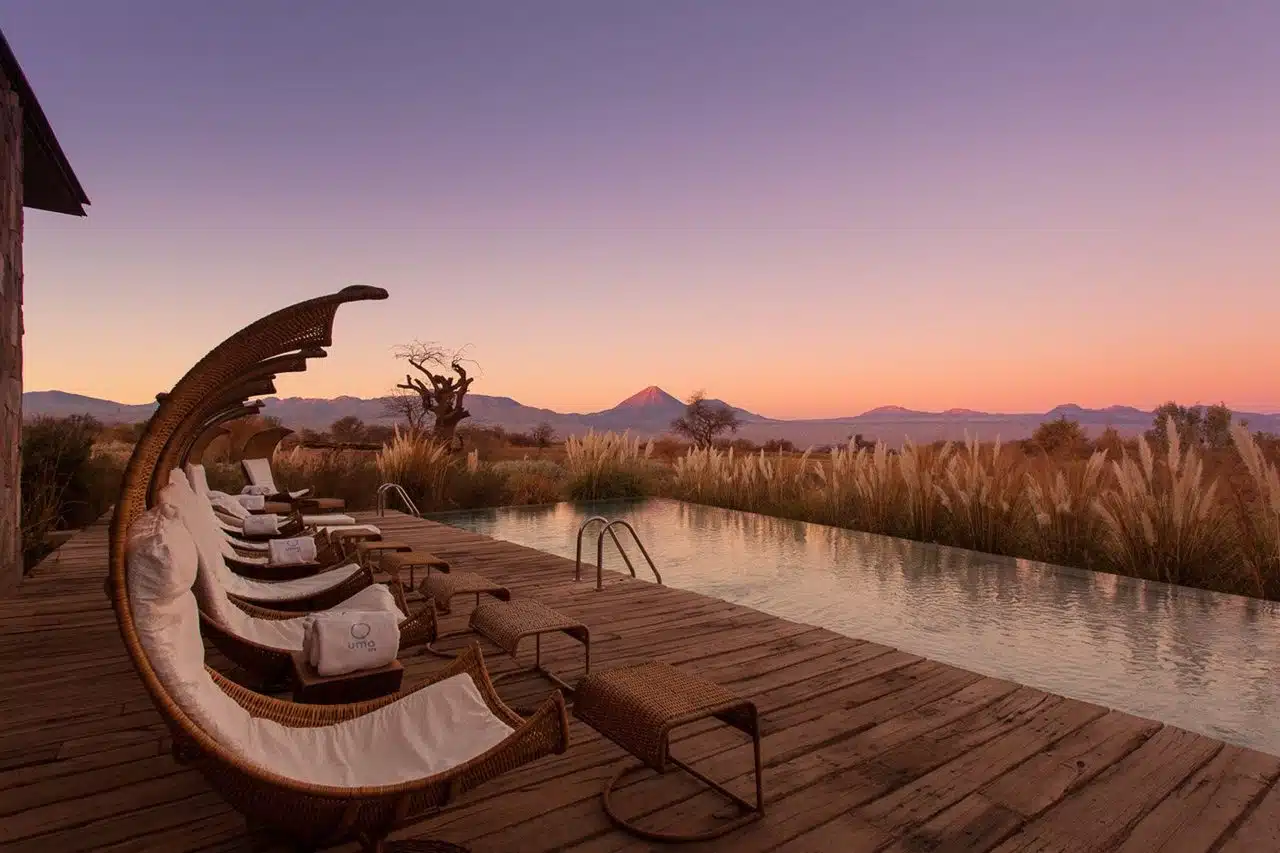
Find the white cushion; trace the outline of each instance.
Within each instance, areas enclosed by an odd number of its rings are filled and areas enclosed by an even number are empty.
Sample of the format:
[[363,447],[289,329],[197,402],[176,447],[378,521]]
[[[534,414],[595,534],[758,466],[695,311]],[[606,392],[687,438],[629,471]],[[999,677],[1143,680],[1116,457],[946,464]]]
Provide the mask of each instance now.
[[189,584],[198,576],[199,547],[185,526],[175,521],[175,507],[162,505],[140,516],[129,530],[127,587],[140,642],[160,682],[177,705],[213,739],[244,761],[281,776],[308,783],[344,787],[366,787],[390,785],[434,776],[471,760],[500,744],[513,730],[488,709],[469,675],[457,675],[359,717],[329,726],[291,728],[264,718],[254,718],[215,684],[205,667],[196,603]]
[[249,508],[232,496],[219,497],[215,496],[210,498],[210,502],[216,509],[229,516],[241,521],[251,515]]
[[375,536],[381,536],[381,530],[373,525],[366,525],[355,524],[351,525],[323,525],[316,527],[318,534],[328,537],[332,532],[350,532]]
[[302,515],[302,523],[307,526],[317,527],[324,526],[337,526],[354,525],[356,521],[353,517],[343,514],[327,514],[323,515]]
[[185,467],[186,474],[193,490],[198,496],[207,497],[211,494],[208,484],[206,468],[201,464],[194,464],[188,463]]
[[273,494],[279,492],[274,480],[269,460],[264,458],[242,460],[242,465],[251,485],[269,488]]
[[[198,571],[195,588],[202,609],[227,630],[243,638],[269,647],[292,651],[301,650],[304,614],[292,619],[261,619],[250,616],[228,599],[228,592],[250,600],[267,602],[301,598],[329,588],[350,576],[358,567],[347,566],[297,581],[278,582],[294,586],[283,587],[273,583],[253,580],[239,576],[227,567],[221,548],[228,544],[212,521],[212,512],[207,502],[195,496],[181,472],[175,470],[159,495],[160,504],[173,506],[196,546],[198,557]],[[348,598],[338,608],[400,611],[390,590],[385,585],[375,584]]]

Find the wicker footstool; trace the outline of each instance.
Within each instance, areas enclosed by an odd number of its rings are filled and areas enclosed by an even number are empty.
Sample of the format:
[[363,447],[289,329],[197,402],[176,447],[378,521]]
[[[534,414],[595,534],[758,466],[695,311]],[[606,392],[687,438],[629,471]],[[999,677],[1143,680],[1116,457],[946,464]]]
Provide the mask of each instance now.
[[[582,643],[584,647],[584,675],[590,674],[590,634],[586,625],[529,599],[519,599],[510,601],[493,601],[480,604],[474,609],[470,618],[470,628],[491,641],[514,659],[521,639],[532,635],[535,639],[535,666],[523,671],[537,671],[572,696],[574,688],[567,682],[541,665],[541,634],[561,632]],[[519,673],[505,673],[509,676]]]
[[422,588],[424,596],[431,599],[441,613],[451,613],[451,600],[455,595],[475,594],[477,607],[479,607],[481,594],[487,594],[503,601],[510,601],[511,595],[507,588],[481,575],[470,572],[454,572],[445,573],[439,572],[429,576],[424,580]]
[[[662,662],[652,661],[605,670],[581,680],[574,698],[573,715],[641,761],[641,765],[624,765],[606,784],[601,796],[606,814],[616,825],[640,837],[665,842],[715,839],[764,816],[761,746],[758,715],[754,702],[740,698],[725,688]],[[610,797],[621,778],[629,772],[647,767],[664,774],[672,764],[733,801],[744,813],[707,832],[683,835],[645,830],[616,814]],[[757,803],[747,802],[670,754],[670,733],[674,729],[712,716],[752,737]]]
[[428,580],[433,568],[445,572],[449,572],[449,563],[433,554],[423,551],[410,551],[406,552],[383,552],[381,559],[381,566],[384,571],[398,578],[401,571],[407,569],[409,574],[409,583],[404,587],[408,590],[414,590],[414,571],[418,568],[425,568]]

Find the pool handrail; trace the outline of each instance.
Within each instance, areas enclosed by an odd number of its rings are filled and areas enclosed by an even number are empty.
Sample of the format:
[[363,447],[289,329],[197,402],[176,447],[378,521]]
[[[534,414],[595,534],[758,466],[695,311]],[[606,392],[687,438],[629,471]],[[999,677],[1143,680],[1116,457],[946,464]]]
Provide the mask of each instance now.
[[603,590],[603,544],[605,533],[609,534],[628,568],[632,577],[637,577],[635,567],[613,529],[615,525],[620,525],[629,531],[653,573],[658,584],[664,584],[661,576],[652,558],[643,544],[637,532],[631,524],[621,519],[610,520],[603,516],[591,516],[580,526],[577,537],[575,565],[575,582],[581,581],[582,551],[582,536],[591,524],[599,522],[604,524],[597,537],[597,591]]
[[602,589],[603,538],[605,533],[609,533],[631,572],[632,577],[636,577],[635,569],[613,530],[614,525],[620,525],[630,532],[635,543],[640,550],[654,575],[657,583],[663,586],[663,580],[653,560],[639,537],[638,533],[630,523],[622,519],[616,519],[609,522],[601,531],[597,539],[597,590]]
[[390,492],[398,495],[406,507],[414,517],[421,517],[421,513],[404,488],[397,483],[387,482],[378,487],[377,494],[377,517],[384,517],[387,506],[387,493]]

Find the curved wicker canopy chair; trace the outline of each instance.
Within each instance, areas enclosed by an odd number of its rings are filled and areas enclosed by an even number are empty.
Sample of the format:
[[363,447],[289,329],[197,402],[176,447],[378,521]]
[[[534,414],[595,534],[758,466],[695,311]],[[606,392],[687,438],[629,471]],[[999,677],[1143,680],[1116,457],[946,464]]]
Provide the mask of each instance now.
[[[386,842],[388,833],[431,816],[460,793],[526,763],[567,749],[568,724],[562,697],[555,693],[531,716],[523,720],[498,699],[477,649],[469,652],[415,690],[369,702],[347,705],[299,705],[266,697],[236,685],[204,666],[200,635],[187,623],[194,620],[194,545],[184,526],[159,507],[148,510],[175,464],[158,465],[174,435],[200,432],[201,421],[193,416],[202,401],[230,384],[249,367],[273,355],[332,344],[332,325],[337,308],[348,302],[386,298],[385,290],[355,287],[281,310],[243,329],[204,357],[161,400],[126,467],[110,530],[110,572],[107,585],[125,646],[148,693],[172,733],[174,758],[197,769],[220,795],[249,819],[312,848],[356,840],[365,851],[390,851],[401,845]],[[456,740],[443,739],[414,714],[462,676],[468,676],[482,713],[502,724],[500,739],[483,742],[467,738],[468,749],[460,753]],[[417,776],[370,760],[369,753],[398,747],[404,730],[448,754]],[[370,747],[347,757],[351,760],[322,762],[316,744]],[[279,748],[298,744],[315,765],[288,766]],[[385,736],[368,740],[371,723],[391,720],[396,725],[379,729]],[[220,700],[220,717],[192,698]],[[397,764],[398,753],[390,752],[389,764]],[[226,728],[227,714],[238,727]]]
[[282,440],[295,432],[291,429],[283,426],[264,428],[250,435],[236,452],[234,461],[241,462],[246,459],[271,459]]

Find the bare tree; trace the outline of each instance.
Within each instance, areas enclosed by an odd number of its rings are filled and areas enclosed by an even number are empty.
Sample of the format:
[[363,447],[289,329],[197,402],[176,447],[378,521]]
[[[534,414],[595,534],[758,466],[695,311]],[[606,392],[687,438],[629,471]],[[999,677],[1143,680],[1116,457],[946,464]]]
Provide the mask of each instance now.
[[422,397],[416,392],[397,386],[388,397],[383,398],[383,411],[385,415],[400,423],[406,424],[410,432],[414,434],[425,432],[432,416],[423,407]]
[[[475,363],[463,357],[464,350],[449,350],[435,343],[414,342],[397,348],[396,357],[405,360],[426,379],[406,374],[406,381],[395,387],[418,393],[423,411],[433,417],[433,433],[436,438],[450,441],[454,440],[458,424],[471,415],[464,407],[465,396],[475,378],[469,375],[464,365]],[[445,372],[446,367],[456,375],[450,376]]]
[[671,422],[670,428],[673,433],[687,438],[700,448],[710,447],[717,436],[726,431],[736,433],[741,425],[738,415],[726,405],[714,403],[707,400],[703,391],[699,390],[693,393],[686,402],[685,414]]
[[556,436],[555,431],[549,423],[544,421],[537,424],[530,432],[530,437],[534,444],[539,448],[545,448],[554,442]]

